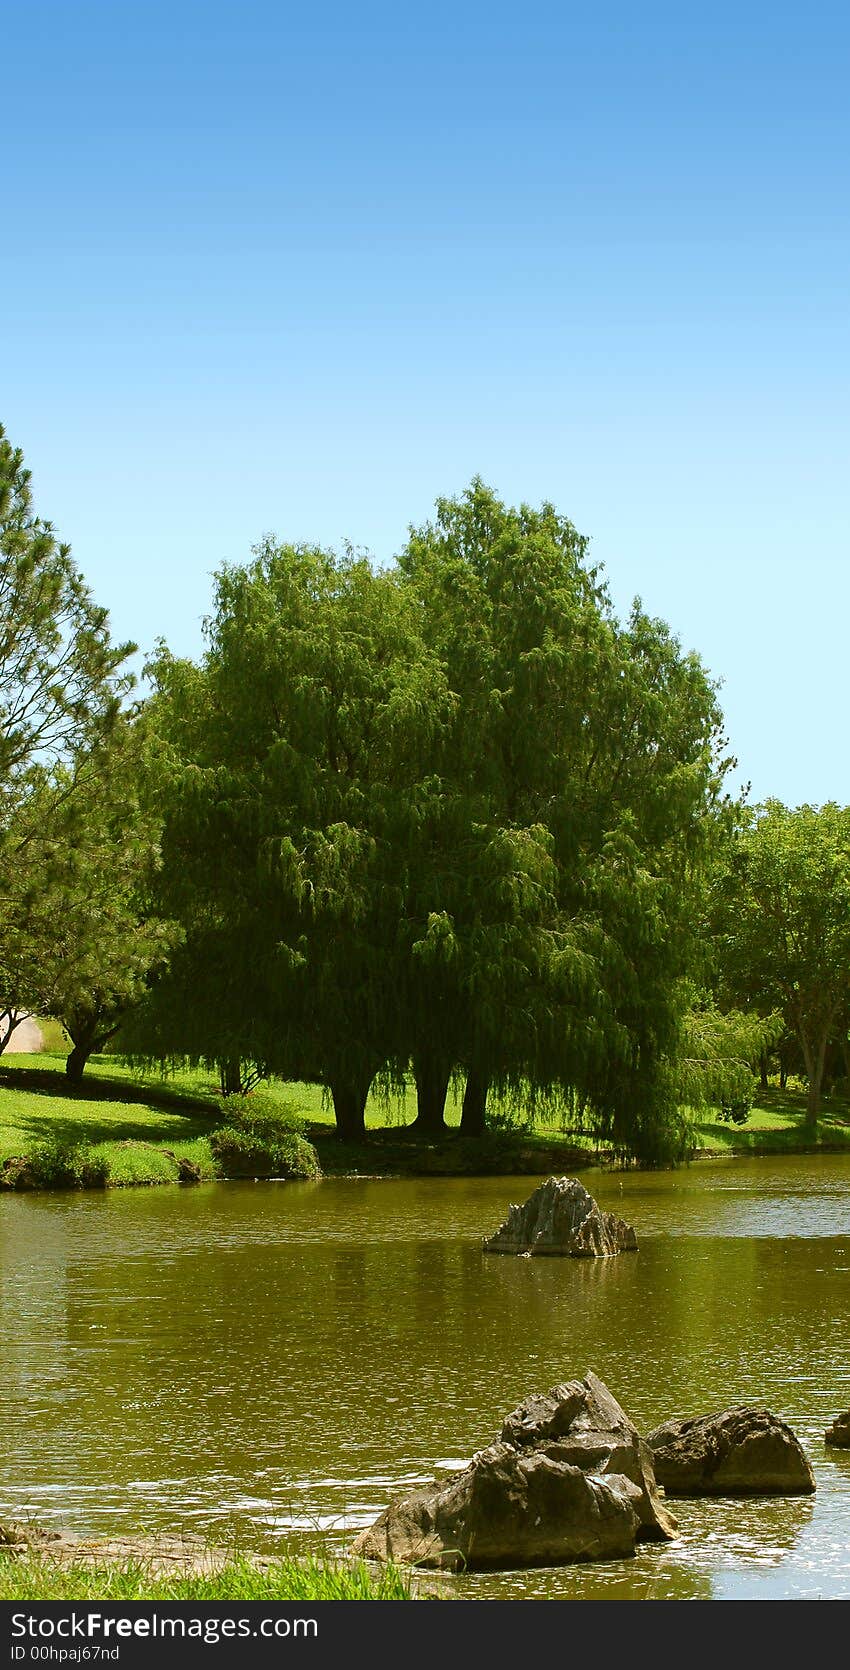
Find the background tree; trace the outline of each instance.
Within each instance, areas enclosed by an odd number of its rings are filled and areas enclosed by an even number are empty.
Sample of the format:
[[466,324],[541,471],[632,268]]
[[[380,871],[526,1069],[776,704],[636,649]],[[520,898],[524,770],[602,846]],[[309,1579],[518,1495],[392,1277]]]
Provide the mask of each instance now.
[[116,723],[123,698],[133,683],[123,664],[134,646],[111,644],[106,611],[96,606],[71,557],[69,546],[58,541],[51,524],[34,515],[30,478],[22,457],[0,426],[0,851],[4,880],[0,903],[0,1050],[5,1047],[15,1025],[30,1012],[38,982],[36,918],[43,928],[49,923],[45,895],[51,880],[48,852],[55,854],[70,802],[103,761],[98,746]]
[[34,516],[30,479],[20,449],[14,449],[0,426],[0,807],[8,814],[33,763],[67,762],[102,735],[119,710],[120,700],[133,682],[122,666],[135,646],[111,644],[106,610],[96,606],[71,557],[70,547],[58,541],[51,524]]
[[844,1045],[850,990],[850,810],[831,802],[819,808],[806,805],[793,810],[772,799],[750,814],[741,826],[728,867],[716,880],[714,906],[720,968],[725,997],[761,1012],[777,1009],[800,1047],[808,1082],[806,1124],[816,1130],[828,1049],[833,1039]]
[[69,1078],[79,1081],[91,1052],[103,1049],[116,1032],[129,1006],[140,997],[152,972],[166,961],[177,930],[151,911],[151,888],[160,857],[159,840],[162,818],[159,805],[156,753],[142,714],[124,714],[115,719],[106,738],[88,756],[77,756],[73,769],[60,765],[32,780],[24,809],[31,837],[24,844],[15,879],[15,912],[6,934],[5,990],[15,993],[39,1014],[61,1020],[73,1044],[66,1066]]

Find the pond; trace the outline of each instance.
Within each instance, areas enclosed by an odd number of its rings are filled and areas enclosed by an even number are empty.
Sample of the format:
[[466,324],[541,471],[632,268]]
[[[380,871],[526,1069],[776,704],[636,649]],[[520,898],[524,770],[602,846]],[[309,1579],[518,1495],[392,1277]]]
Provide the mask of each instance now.
[[0,1197],[0,1322],[2,1333],[0,1516],[31,1516],[92,1534],[178,1529],[270,1549],[341,1551],[400,1486],[431,1477],[435,1464],[467,1456],[497,1434],[503,1415],[526,1394],[595,1369],[643,1431],[670,1416],[707,1413],[739,1400],[768,1406],[790,1422],[808,1450],[819,1486],[814,1499],[677,1502],[680,1536],[672,1545],[643,1545],[631,1561],[445,1579],[448,1592],[481,1597],[850,1597],[850,1453],[825,1449],[824,1428],[850,1401],[850,1155],[709,1162],[665,1173],[582,1173],[588,1188],[637,1227],[640,1252],[605,1262],[482,1256],[480,1241],[536,1184],[530,1178],[329,1180],[316,1184],[230,1183],[195,1188]]

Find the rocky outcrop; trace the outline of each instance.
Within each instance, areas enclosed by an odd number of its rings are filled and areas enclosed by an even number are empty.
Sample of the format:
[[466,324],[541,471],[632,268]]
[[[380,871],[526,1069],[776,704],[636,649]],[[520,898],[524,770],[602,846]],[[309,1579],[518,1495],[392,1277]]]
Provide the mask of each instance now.
[[650,1451],[611,1394],[592,1373],[583,1380],[570,1382],[528,1399],[506,1417],[499,1440],[474,1455],[468,1466],[448,1480],[420,1488],[393,1502],[357,1540],[352,1551],[357,1557],[447,1568],[505,1568],[629,1556],[641,1537],[671,1537],[676,1526],[660,1500],[653,1473]]
[[765,1494],[769,1495],[807,1494],[815,1490],[814,1474],[801,1444],[787,1424],[767,1410],[740,1405],[710,1416],[686,1420],[672,1419],[649,1435],[656,1480],[672,1496]]
[[825,1442],[827,1446],[841,1448],[850,1448],[850,1409],[837,1416],[825,1433]]
[[540,1185],[523,1205],[511,1204],[506,1220],[483,1245],[486,1252],[534,1256],[608,1257],[624,1252],[638,1250],[635,1230],[612,1213],[603,1211],[582,1184],[576,1178],[550,1177]]

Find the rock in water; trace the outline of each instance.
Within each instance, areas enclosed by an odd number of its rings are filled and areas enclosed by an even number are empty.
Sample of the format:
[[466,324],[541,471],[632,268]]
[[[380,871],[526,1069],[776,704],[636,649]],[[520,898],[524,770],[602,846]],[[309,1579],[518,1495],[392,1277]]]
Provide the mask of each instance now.
[[825,1443],[831,1447],[850,1448],[850,1410],[837,1416],[825,1434]]
[[652,1469],[651,1453],[611,1394],[593,1374],[581,1382],[573,1381],[526,1400],[505,1419],[500,1439],[474,1456],[466,1468],[449,1481],[423,1487],[392,1503],[357,1540],[352,1551],[358,1557],[448,1568],[506,1568],[545,1564],[559,1564],[631,1555],[640,1537],[671,1537],[676,1526],[660,1502]]
[[493,1236],[484,1242],[484,1252],[545,1256],[608,1257],[624,1252],[638,1250],[635,1230],[612,1213],[603,1211],[578,1179],[550,1177],[540,1185],[523,1205],[511,1205],[506,1219]]
[[740,1405],[714,1415],[687,1420],[672,1419],[649,1435],[657,1481],[672,1495],[784,1495],[812,1493],[816,1487],[811,1465],[798,1439],[787,1424],[767,1410]]
[[550,1456],[599,1476],[625,1475],[639,1490],[635,1503],[639,1521],[638,1540],[672,1538],[677,1524],[664,1506],[658,1490],[651,1449],[607,1387],[591,1370],[583,1380],[561,1384],[544,1393],[529,1397],[505,1418],[499,1438],[519,1450],[544,1449]]

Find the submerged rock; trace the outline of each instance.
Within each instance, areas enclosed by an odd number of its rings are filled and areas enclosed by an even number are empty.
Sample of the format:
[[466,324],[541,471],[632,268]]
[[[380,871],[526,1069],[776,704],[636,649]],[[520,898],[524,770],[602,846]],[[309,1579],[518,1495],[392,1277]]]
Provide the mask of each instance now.
[[447,1568],[505,1568],[630,1556],[639,1538],[672,1536],[676,1525],[663,1506],[656,1487],[650,1451],[607,1388],[590,1372],[583,1381],[571,1381],[528,1399],[506,1417],[499,1439],[474,1455],[468,1466],[447,1481],[439,1480],[392,1502],[354,1544],[354,1556]]
[[789,1426],[768,1410],[739,1405],[716,1414],[688,1420],[672,1419],[649,1435],[657,1480],[671,1496],[760,1494],[783,1495],[812,1493],[816,1488],[813,1472],[802,1446]]
[[550,1177],[540,1185],[523,1205],[511,1204],[506,1220],[483,1245],[486,1252],[540,1256],[607,1257],[638,1249],[635,1230],[614,1214],[601,1209],[583,1185],[576,1178]]
[[825,1433],[825,1442],[829,1447],[850,1448],[850,1409],[837,1416]]

